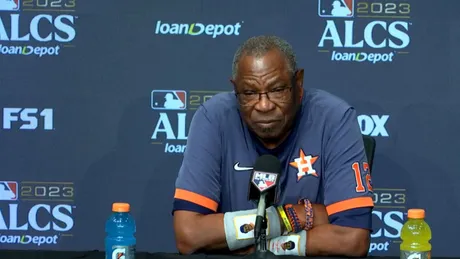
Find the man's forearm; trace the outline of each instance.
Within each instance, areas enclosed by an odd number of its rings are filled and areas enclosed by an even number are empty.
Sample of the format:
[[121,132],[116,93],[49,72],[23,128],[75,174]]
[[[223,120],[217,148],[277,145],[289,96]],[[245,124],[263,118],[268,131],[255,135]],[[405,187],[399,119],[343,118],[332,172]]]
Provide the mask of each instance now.
[[339,256],[362,257],[366,256],[369,248],[370,238],[370,231],[363,229],[358,229],[345,227],[329,224],[326,224],[317,226],[308,231],[307,237],[306,252],[308,256]]
[[[313,227],[329,223],[328,215],[325,206],[321,204],[312,204],[313,212],[314,215],[313,220]],[[302,224],[305,224],[305,214],[304,207],[303,205],[299,205],[295,204],[297,205],[293,205],[298,216]],[[286,229],[284,222],[283,223],[281,216],[280,219],[280,224],[282,228],[283,233]]]
[[176,228],[176,237],[178,250],[183,254],[190,254],[200,250],[210,251],[215,250],[227,249],[225,230],[224,225],[224,214],[220,213],[220,214],[201,215],[199,214],[189,215],[188,224],[182,224]]
[[[254,237],[253,230],[255,226],[255,214],[258,212],[254,209],[252,210],[229,212],[222,214],[217,214],[203,215],[198,213],[187,211],[176,211],[174,217],[174,225],[176,236],[176,243],[180,252],[184,254],[188,254],[200,251],[227,252],[231,251],[233,252],[254,245]],[[281,235],[281,227],[279,223],[279,217],[274,207],[270,207],[266,209],[268,221],[270,222],[266,237],[271,238],[276,237]],[[223,251],[215,251],[223,249]]]
[[[363,229],[345,227],[329,224],[329,218],[325,206],[321,204],[312,204],[313,212],[313,228],[308,231],[306,245],[306,253],[310,256],[354,256],[366,256],[369,247],[370,237],[370,231]],[[293,205],[293,206],[303,226],[305,223],[305,210],[303,205]],[[281,226],[285,226],[282,223]]]

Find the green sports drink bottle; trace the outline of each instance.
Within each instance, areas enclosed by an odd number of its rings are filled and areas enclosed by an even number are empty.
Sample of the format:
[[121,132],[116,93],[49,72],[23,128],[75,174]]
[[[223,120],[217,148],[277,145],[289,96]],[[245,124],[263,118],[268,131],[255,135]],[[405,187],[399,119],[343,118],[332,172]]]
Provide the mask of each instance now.
[[425,211],[422,209],[408,209],[408,219],[402,228],[401,232],[401,236],[402,242],[400,246],[400,259],[431,259],[431,251],[432,247],[430,243],[432,236],[431,230],[429,226],[425,220]]

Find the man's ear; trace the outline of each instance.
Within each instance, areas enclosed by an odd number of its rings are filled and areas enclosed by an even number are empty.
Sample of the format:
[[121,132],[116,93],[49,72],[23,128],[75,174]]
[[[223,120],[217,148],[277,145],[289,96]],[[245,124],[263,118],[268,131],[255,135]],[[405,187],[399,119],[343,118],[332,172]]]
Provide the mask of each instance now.
[[303,88],[304,73],[304,69],[299,69],[296,74],[295,81],[296,79],[295,85],[300,88]]
[[233,86],[234,91],[236,94],[236,83],[234,79],[232,78],[229,79],[231,83]]
[[298,69],[295,78],[295,87],[296,87],[299,94],[299,100],[302,100],[303,95],[304,91],[303,85],[304,79],[304,69]]

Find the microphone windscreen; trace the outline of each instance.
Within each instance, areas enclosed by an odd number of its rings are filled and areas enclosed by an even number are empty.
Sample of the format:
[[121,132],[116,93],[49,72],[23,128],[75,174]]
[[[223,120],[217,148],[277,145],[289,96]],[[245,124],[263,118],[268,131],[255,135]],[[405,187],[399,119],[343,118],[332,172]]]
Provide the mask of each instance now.
[[278,158],[272,155],[263,155],[259,157],[256,159],[253,169],[254,171],[258,171],[274,173],[280,174],[281,172],[281,164]]

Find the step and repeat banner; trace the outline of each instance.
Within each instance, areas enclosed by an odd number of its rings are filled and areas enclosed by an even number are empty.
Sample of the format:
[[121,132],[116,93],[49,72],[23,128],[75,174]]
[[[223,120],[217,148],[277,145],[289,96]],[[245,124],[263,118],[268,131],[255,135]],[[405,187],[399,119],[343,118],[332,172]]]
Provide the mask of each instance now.
[[371,255],[398,255],[401,229],[408,208],[419,207],[427,209],[427,219],[433,230],[433,256],[460,256],[457,246],[457,227],[452,227],[460,212],[459,140],[460,120],[460,19],[456,11],[460,9],[460,1],[438,0],[302,0],[218,1],[214,0],[164,1],[141,0],[137,1],[31,0],[0,0],[0,245],[2,249],[103,250],[105,221],[111,212],[111,203],[117,201],[130,202],[137,224],[138,249],[142,251],[176,252],[171,213],[175,179],[185,150],[190,121],[197,108],[217,93],[232,90],[230,82],[232,59],[237,47],[249,37],[264,34],[278,35],[291,43],[297,54],[299,66],[305,69],[305,86],[323,89],[341,97],[357,108],[357,121],[364,135],[374,136],[377,144],[373,175],[375,209],[373,215]]

